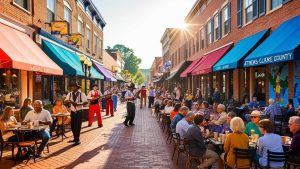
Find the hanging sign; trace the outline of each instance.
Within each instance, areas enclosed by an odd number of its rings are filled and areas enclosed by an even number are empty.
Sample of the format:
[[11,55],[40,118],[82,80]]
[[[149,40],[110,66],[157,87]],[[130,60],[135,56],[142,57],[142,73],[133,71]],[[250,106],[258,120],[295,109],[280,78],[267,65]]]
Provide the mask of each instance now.
[[68,37],[68,44],[73,45],[81,45],[81,35],[79,34],[74,34]]
[[58,35],[68,35],[69,33],[69,25],[67,21],[53,21],[55,22],[51,22],[51,34]]

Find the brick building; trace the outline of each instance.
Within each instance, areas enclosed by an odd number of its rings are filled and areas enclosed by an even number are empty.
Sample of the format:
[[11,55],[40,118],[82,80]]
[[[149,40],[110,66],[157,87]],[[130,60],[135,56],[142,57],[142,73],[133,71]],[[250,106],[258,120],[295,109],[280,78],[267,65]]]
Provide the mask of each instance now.
[[[215,66],[227,59],[232,54],[231,50],[238,51],[237,49],[243,41],[249,37],[259,36],[258,34],[265,30],[264,34],[258,38],[256,43],[251,47],[243,47],[248,48],[244,55],[239,57],[241,64],[249,56],[256,54],[255,50],[267,40],[277,34],[276,30],[281,25],[300,14],[300,1],[294,0],[285,0],[281,1],[271,0],[222,0],[218,1],[208,0],[197,0],[186,17],[187,28],[176,32],[169,42],[168,56],[164,56],[164,63],[171,60],[172,66],[170,72],[178,70],[182,63],[189,60],[194,62],[188,68],[181,77],[180,83],[184,89],[191,89],[195,92],[196,87],[200,89],[204,97],[211,97],[214,88],[218,88],[223,94],[223,98],[233,98],[240,101],[255,95],[263,102],[270,98],[275,98],[282,105],[286,103],[288,98],[296,98],[296,91],[294,91],[294,82],[296,78],[295,71],[295,67],[296,63],[295,59],[289,60],[279,63],[264,64],[249,66],[240,66],[232,68],[213,70]],[[271,75],[274,80],[274,69],[279,64],[283,64],[285,73],[281,73],[281,75],[285,74],[288,82],[284,87],[286,93],[281,96],[275,91],[276,86],[273,81],[270,81]]]
[[163,61],[163,57],[155,57],[150,69],[150,80],[151,82],[156,81],[162,78]]
[[[54,46],[58,48],[55,54],[59,55],[59,52],[65,51],[69,54],[76,57],[73,65],[68,65],[68,68],[75,70],[74,66],[79,66],[75,69],[81,74],[70,74],[66,75],[66,68],[59,64],[57,62],[63,63],[62,60],[56,59],[53,59],[51,54],[45,52],[49,58],[52,58],[48,61],[61,68],[59,74],[50,72],[42,72],[29,69],[22,70],[15,67],[14,64],[10,67],[6,67],[0,64],[1,71],[8,71],[18,72],[18,78],[13,80],[20,93],[18,100],[19,104],[25,97],[30,97],[34,99],[53,99],[53,93],[49,92],[56,89],[63,90],[61,94],[67,90],[67,87],[71,82],[76,81],[82,84],[83,88],[88,89],[90,84],[95,82],[94,77],[98,76],[99,81],[102,77],[95,69],[93,65],[91,71],[92,77],[84,82],[84,74],[82,72],[79,60],[79,56],[84,55],[88,60],[102,64],[103,54],[103,29],[106,23],[100,13],[91,0],[2,0],[0,3],[0,24],[8,27],[25,34],[29,35],[32,40],[45,51],[44,45],[49,42],[51,46]],[[51,22],[55,21],[65,21],[68,23],[69,27],[68,35],[63,35],[65,36],[51,34]],[[80,35],[80,43],[73,45],[69,44],[71,35]],[[63,72],[63,76],[50,76],[53,75],[62,75]],[[61,55],[60,59],[66,56]],[[12,58],[12,63],[15,63]]]

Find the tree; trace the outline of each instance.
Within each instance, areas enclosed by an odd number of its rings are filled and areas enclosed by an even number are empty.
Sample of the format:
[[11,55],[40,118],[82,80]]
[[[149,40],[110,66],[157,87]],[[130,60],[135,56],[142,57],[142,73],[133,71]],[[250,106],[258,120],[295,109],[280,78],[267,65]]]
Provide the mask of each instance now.
[[115,44],[117,45],[114,45],[113,49],[118,49],[122,54],[124,58],[123,58],[125,63],[124,66],[124,70],[128,70],[132,75],[134,75],[138,72],[139,68],[139,64],[141,63],[141,59],[134,54],[134,50],[125,46],[126,45],[119,44]]
[[145,78],[139,69],[136,74],[135,74],[133,78],[133,82],[138,85],[140,85],[145,82]]
[[129,70],[122,70],[121,75],[124,79],[126,82],[131,82],[133,77],[133,75],[132,74],[127,71]]

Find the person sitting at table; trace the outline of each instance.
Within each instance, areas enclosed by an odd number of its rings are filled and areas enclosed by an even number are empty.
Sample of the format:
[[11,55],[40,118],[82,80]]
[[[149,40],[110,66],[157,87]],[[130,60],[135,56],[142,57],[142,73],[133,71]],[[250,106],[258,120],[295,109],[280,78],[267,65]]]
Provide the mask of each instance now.
[[176,115],[171,123],[171,125],[172,129],[176,129],[176,127],[177,123],[185,117],[189,110],[188,107],[184,106],[183,106],[179,109],[179,113]]
[[212,129],[212,131],[220,133],[222,129],[222,125],[225,124],[226,124],[227,114],[225,111],[225,105],[221,104],[218,104],[217,109],[217,114],[215,115],[214,116],[213,120],[209,121],[211,122],[209,123]]
[[269,105],[263,113],[263,115],[265,115],[269,117],[272,122],[274,122],[274,116],[277,115],[282,115],[281,109],[279,105],[275,103],[274,99],[270,98],[272,99],[269,99]]
[[290,148],[288,159],[288,161],[294,163],[299,164],[300,162],[300,117],[296,116],[291,116],[289,120],[289,126],[290,132],[294,133],[293,134],[293,136]]
[[[62,114],[69,113],[67,109],[63,104],[63,100],[61,98],[57,98],[55,102],[55,106],[53,108],[53,112],[51,113],[56,114]],[[61,126],[62,124],[62,120],[63,118],[62,117],[58,117],[54,119],[53,118],[52,129],[51,131],[55,130],[55,129],[57,125]],[[71,119],[69,118],[71,117],[68,116],[64,117],[64,125],[66,125],[70,124]],[[56,132],[57,136],[59,133],[57,132],[59,132],[58,128],[57,127]]]
[[180,103],[176,103],[173,110],[170,115],[170,119],[172,122],[174,118],[179,112],[179,108],[180,110],[181,104]]
[[197,101],[193,103],[193,113],[200,113],[201,114],[202,113],[201,108],[199,102],[197,102]]
[[207,101],[203,101],[201,105],[201,110],[202,108],[201,112],[202,110],[202,115],[204,116],[204,120],[208,121],[210,119],[210,115],[212,112],[209,108],[209,103]]
[[32,103],[32,99],[30,98],[26,98],[24,101],[22,106],[20,110],[20,115],[22,122],[29,111],[33,110]]
[[[268,152],[267,154],[268,151],[275,152],[283,152],[283,150],[281,138],[279,135],[275,134],[274,133],[274,127],[272,122],[268,119],[264,119],[264,120],[259,121],[259,129],[263,136],[259,138],[258,143],[257,153],[254,157],[254,163],[258,164],[261,166],[265,167],[267,166]],[[275,162],[271,161],[270,163],[270,167],[273,168],[280,168],[284,166],[284,162]]]
[[233,118],[236,117],[236,113],[232,112],[229,112],[227,115],[226,121],[227,122],[222,125],[222,129],[221,133],[224,134],[227,132],[225,131],[229,131],[229,133],[232,133],[232,130],[230,128],[230,123]]
[[258,97],[254,96],[252,97],[252,101],[249,102],[248,107],[248,108],[253,109],[257,109],[259,106],[259,101],[258,103],[257,98]]
[[[259,129],[260,113],[261,115],[260,111],[256,110],[252,111],[251,115],[250,113],[251,122],[250,122],[247,124],[245,129],[244,132],[246,134],[249,136],[251,136],[251,134],[259,134],[259,137],[263,136],[262,135]],[[251,133],[251,131],[254,131],[254,133]]]
[[7,131],[8,128],[17,125],[17,121],[15,117],[12,115],[14,115],[13,108],[11,107],[6,107],[3,112],[2,116],[0,118],[0,131],[1,129],[3,139],[8,141],[9,142],[16,142],[18,141],[18,137],[12,132]]
[[172,100],[167,100],[167,104],[164,109],[165,114],[171,114],[171,113],[174,109],[174,107],[172,105]]
[[[42,102],[41,100],[35,100],[33,104],[33,107],[34,109],[28,112],[28,113],[25,117],[23,124],[26,124],[33,121],[38,120],[39,122],[39,124],[46,125],[51,125],[53,121],[50,112],[47,110],[43,109]],[[49,129],[49,128],[46,129],[38,133],[42,140],[42,142],[38,148],[37,153],[38,156],[42,157],[44,156],[42,153],[50,138]]]
[[192,122],[194,118],[194,113],[192,112],[188,112],[190,113],[187,113],[185,117],[177,123],[176,128],[176,134],[177,132],[180,136],[180,138],[184,138],[186,133],[188,129],[190,124],[192,124]]
[[293,99],[288,99],[288,102],[286,106],[287,110],[286,115],[285,114],[286,120],[285,118],[286,122],[288,121],[290,117],[297,115],[296,114],[293,102]]
[[219,158],[219,155],[215,152],[211,150],[206,147],[205,140],[202,135],[200,128],[203,124],[203,116],[199,114],[196,114],[194,118],[194,124],[190,125],[187,131],[185,139],[186,138],[189,142],[189,151],[192,156],[194,156],[198,157],[202,159],[207,159],[197,167],[199,169],[210,168],[213,164],[217,162]]
[[[234,168],[235,164],[235,157],[234,150],[235,148],[244,149],[248,149],[249,147],[249,140],[248,136],[244,133],[243,132],[244,128],[245,128],[243,120],[239,117],[235,117],[231,120],[230,125],[230,127],[233,132],[234,133],[230,133],[227,137],[224,144],[224,152],[226,153],[221,154],[221,158],[226,164],[232,168]],[[249,160],[245,159],[242,159],[238,160],[236,165],[239,166],[243,167],[244,166],[249,166],[250,162]]]

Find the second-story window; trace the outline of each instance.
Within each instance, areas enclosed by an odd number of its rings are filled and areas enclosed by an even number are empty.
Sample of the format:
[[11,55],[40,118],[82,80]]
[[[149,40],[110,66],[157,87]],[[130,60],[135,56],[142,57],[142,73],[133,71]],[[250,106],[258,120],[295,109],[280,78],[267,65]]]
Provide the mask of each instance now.
[[271,0],[270,7],[271,9],[269,10],[272,10],[280,6],[281,4],[282,6],[283,0]]
[[70,8],[71,7],[65,6],[64,7],[64,20],[68,22],[69,24],[69,28],[70,34],[72,31],[71,29],[72,25],[72,12]]
[[208,44],[211,44],[213,42],[213,38],[212,34],[213,36],[212,31],[212,20],[210,20],[207,24],[207,30]]
[[220,20],[219,15],[220,14],[216,14],[214,17],[214,32],[215,38],[214,36],[215,41],[220,38],[220,26],[219,23],[220,25],[219,21],[220,22],[219,18]]
[[245,8],[245,22],[248,23],[253,20],[253,0],[244,0]]
[[228,34],[229,33],[231,28],[230,29],[231,24],[230,26],[231,18],[230,19],[231,12],[230,3],[226,5],[222,10],[222,27],[223,31],[222,29],[223,36]]
[[91,47],[91,30],[88,28],[86,28],[86,46],[89,50]]
[[55,10],[56,0],[47,0],[47,22],[51,22],[55,20]]
[[77,32],[82,35],[83,35],[83,22],[81,18],[79,17],[78,16],[77,25]]
[[98,42],[98,37],[94,32],[93,43],[93,53],[97,54]]
[[18,6],[26,10],[26,11],[30,11],[30,0],[13,0],[14,3],[18,5],[16,6]]
[[202,50],[205,46],[205,34],[204,29],[201,29],[201,48]]

